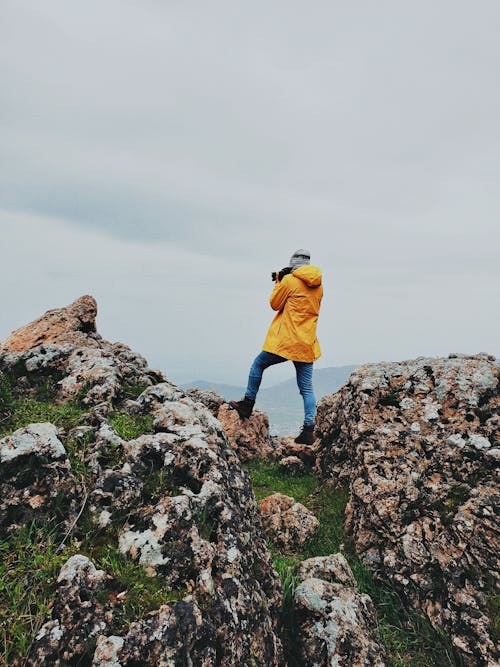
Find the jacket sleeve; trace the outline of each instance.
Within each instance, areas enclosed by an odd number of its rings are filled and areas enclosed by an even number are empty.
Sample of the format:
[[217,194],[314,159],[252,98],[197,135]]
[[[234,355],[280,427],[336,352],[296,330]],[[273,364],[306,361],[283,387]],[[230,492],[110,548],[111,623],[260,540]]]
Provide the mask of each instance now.
[[280,311],[284,308],[286,301],[291,292],[291,289],[289,283],[289,276],[285,276],[281,281],[277,283],[270,297],[270,304],[272,309],[276,311]]

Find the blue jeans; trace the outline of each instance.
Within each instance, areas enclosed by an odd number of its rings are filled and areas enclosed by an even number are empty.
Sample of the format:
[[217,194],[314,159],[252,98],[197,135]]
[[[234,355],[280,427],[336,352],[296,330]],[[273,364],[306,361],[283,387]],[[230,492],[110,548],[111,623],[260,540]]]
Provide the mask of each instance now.
[[[304,426],[313,426],[316,410],[316,402],[312,384],[313,362],[305,362],[293,361],[296,372],[297,384],[304,403]],[[278,355],[264,351],[262,351],[255,359],[250,369],[247,388],[245,394],[249,398],[255,400],[260,386],[264,370],[270,366],[288,361],[287,359]]]

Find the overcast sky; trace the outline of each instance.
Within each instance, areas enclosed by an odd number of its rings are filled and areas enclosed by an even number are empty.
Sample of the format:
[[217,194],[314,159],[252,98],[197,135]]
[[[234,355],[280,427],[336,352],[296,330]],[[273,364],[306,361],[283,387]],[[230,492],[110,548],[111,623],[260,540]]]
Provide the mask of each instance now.
[[[268,304],[271,271],[285,266],[294,250],[305,246],[323,271],[325,291],[318,333],[323,352],[318,367],[483,350],[500,356],[500,38],[499,0],[402,0],[202,2],[146,0],[88,0],[84,2],[3,0],[0,5],[0,286],[0,339],[50,308],[61,306],[88,292],[99,301],[98,329],[107,339],[125,341],[178,382],[199,378],[245,384],[249,364],[259,350],[273,314]],[[267,385],[293,374],[292,367],[268,370]]]

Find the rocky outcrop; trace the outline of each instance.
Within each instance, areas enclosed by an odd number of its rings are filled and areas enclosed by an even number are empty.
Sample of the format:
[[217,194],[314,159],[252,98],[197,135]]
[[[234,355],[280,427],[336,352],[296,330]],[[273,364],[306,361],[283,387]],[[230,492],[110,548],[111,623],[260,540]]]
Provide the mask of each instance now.
[[308,578],[297,587],[294,597],[299,633],[299,649],[301,657],[301,664],[305,667],[327,667],[334,665],[341,667],[386,667],[385,653],[378,636],[375,611],[369,595],[361,594],[357,589],[315,578]]
[[340,552],[324,557],[309,558],[298,566],[297,574],[301,582],[295,592],[294,598],[297,616],[298,631],[297,635],[298,647],[304,667],[326,667],[333,664],[340,666],[363,667],[368,665],[383,667],[386,663],[385,652],[380,640],[374,607],[370,597],[359,592],[353,574],[345,557]]
[[49,423],[35,423],[23,428],[18,429],[10,435],[0,440],[0,527],[6,527],[12,524],[29,524],[36,516],[40,521],[44,517],[62,515],[64,506],[66,516],[70,517],[75,508],[77,493],[77,486],[65,449],[58,436],[56,427]]
[[[95,302],[87,296],[66,309],[55,310],[12,335],[0,349],[0,370],[7,374],[18,397],[33,395],[41,380],[53,379],[57,402],[78,395],[78,404],[85,406],[80,425],[70,431],[47,424],[31,424],[8,435],[0,441],[1,518],[5,535],[17,530],[18,522],[33,520],[40,531],[57,507],[57,518],[49,526],[60,542],[59,553],[68,555],[54,586],[51,610],[31,646],[27,664],[160,665],[188,664],[210,666],[254,665],[263,667],[283,665],[279,623],[282,595],[280,579],[273,569],[248,477],[222,431],[220,423],[205,405],[188,396],[158,373],[148,369],[146,361],[126,347],[103,340],[95,330]],[[126,440],[113,429],[111,415],[119,408],[123,414],[146,420],[154,425],[139,436]],[[145,591],[152,585],[158,602],[141,615],[141,605],[128,606],[132,583],[123,580],[123,571]],[[139,396],[128,395],[130,385],[144,385]]]
[[264,530],[274,543],[284,552],[290,553],[297,552],[308,540],[312,538],[319,528],[319,522],[312,512],[300,503],[296,502],[293,498],[280,493],[276,493],[261,500],[259,504],[259,510],[261,515]]
[[323,399],[318,408],[317,430],[321,438],[315,472],[322,477],[348,482],[350,490],[346,525],[363,560],[377,573],[391,578],[408,601],[425,612],[435,626],[444,626],[465,665],[495,665],[500,657],[492,639],[487,600],[494,594],[494,582],[500,580],[500,556],[498,462],[500,451],[500,422],[499,363],[486,355],[471,356],[452,355],[447,359],[420,358],[413,361],[365,365],[357,369],[339,393]]
[[36,387],[36,382],[48,377],[57,383],[57,399],[64,400],[72,397],[80,392],[84,393],[83,399],[88,405],[123,397],[128,386],[151,385],[166,379],[161,373],[148,368],[146,360],[121,342],[113,344],[105,340],[97,333],[95,322],[97,307],[95,300],[89,296],[83,296],[67,307],[49,311],[37,320],[14,332],[0,346],[0,369],[14,375],[24,393]]
[[310,558],[301,562],[297,570],[297,575],[301,581],[311,578],[321,579],[328,582],[340,584],[349,587],[356,587],[357,585],[351,569],[345,557],[342,553],[335,553],[328,556]]
[[317,443],[313,445],[300,444],[296,443],[292,437],[284,437],[274,436],[271,438],[272,444],[272,452],[271,457],[278,461],[292,457],[298,458],[303,462],[305,466],[312,466],[316,460],[317,448]]
[[269,430],[269,420],[265,413],[255,410],[248,419],[241,419],[236,411],[230,408],[227,402],[214,391],[201,391],[194,388],[187,390],[186,395],[193,399],[206,405],[212,413],[220,422],[231,446],[243,463],[250,460],[267,458],[273,456],[273,445]]
[[98,347],[100,338],[96,333],[97,303],[92,296],[84,295],[69,306],[48,311],[44,315],[25,326],[13,332],[0,346],[1,350],[16,352],[24,352],[38,347],[42,345],[52,345],[57,346],[70,345],[90,347]]

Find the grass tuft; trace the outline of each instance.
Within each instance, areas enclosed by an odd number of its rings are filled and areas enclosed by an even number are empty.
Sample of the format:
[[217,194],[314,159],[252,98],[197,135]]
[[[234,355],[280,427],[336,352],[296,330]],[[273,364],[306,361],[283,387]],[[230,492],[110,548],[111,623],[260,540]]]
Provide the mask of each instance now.
[[123,439],[127,441],[134,439],[145,433],[152,433],[153,429],[153,417],[150,415],[132,415],[126,412],[118,411],[113,411],[109,417],[109,423],[118,435]]

